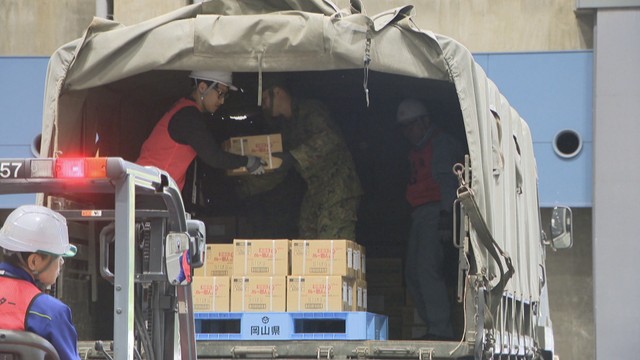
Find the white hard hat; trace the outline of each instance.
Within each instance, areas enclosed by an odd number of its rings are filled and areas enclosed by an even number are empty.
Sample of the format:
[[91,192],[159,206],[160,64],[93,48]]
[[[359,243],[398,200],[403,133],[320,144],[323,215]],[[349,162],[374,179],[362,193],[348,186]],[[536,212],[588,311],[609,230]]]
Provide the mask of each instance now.
[[423,103],[419,100],[410,98],[402,101],[399,106],[397,111],[397,115],[396,119],[398,123],[403,124],[409,123],[419,117],[424,116],[429,114],[427,109]]
[[228,86],[230,90],[236,91],[239,89],[234,85],[232,83],[232,73],[230,72],[219,71],[201,70],[197,70],[190,73],[189,77],[196,79],[215,82]]
[[42,252],[54,255],[66,257],[74,256],[77,251],[76,247],[69,244],[68,231],[66,220],[62,215],[46,207],[35,205],[23,205],[14,210],[7,218],[3,226],[0,230],[0,247],[10,251],[21,252]]

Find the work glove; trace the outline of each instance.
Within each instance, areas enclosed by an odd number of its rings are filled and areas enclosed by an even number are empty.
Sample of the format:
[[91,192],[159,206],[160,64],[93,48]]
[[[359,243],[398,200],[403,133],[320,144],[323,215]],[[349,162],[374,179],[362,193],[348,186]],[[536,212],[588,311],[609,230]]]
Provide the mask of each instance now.
[[441,210],[439,215],[438,228],[438,232],[442,241],[445,242],[449,242],[452,240],[453,232],[453,218],[452,213],[445,210]]
[[296,162],[295,158],[292,156],[290,152],[279,152],[275,153],[272,153],[272,156],[278,158],[282,160],[281,166],[275,170],[278,172],[288,172],[288,170],[292,167],[293,167]]
[[259,157],[250,155],[246,157],[248,158],[247,163],[245,166],[248,172],[252,175],[261,175],[265,173],[264,165],[265,166],[266,166],[266,162]]

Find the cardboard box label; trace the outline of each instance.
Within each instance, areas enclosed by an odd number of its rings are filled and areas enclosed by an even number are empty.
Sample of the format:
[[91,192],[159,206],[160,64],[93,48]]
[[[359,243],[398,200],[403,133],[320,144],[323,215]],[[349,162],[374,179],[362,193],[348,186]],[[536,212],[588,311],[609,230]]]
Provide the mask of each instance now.
[[366,250],[365,246],[355,243],[354,242],[353,263],[354,270],[356,274],[356,278],[364,280],[366,279]]
[[355,278],[357,273],[354,267],[354,248],[359,245],[349,240],[292,240],[291,244],[292,252],[291,275],[330,275],[345,276],[351,278]]
[[237,276],[244,275],[248,276],[255,275],[260,275],[269,276],[280,275],[285,276],[289,274],[289,247],[290,241],[287,239],[235,239],[233,244],[234,250],[233,271],[233,275]]
[[352,298],[353,294],[352,289],[351,280],[342,276],[312,276],[291,276],[287,277],[287,311],[291,312],[300,311],[318,312],[335,311],[352,311]]
[[207,244],[206,247],[205,275],[209,276],[229,276],[233,275],[233,244]]
[[221,277],[214,277],[206,276],[202,277],[198,276],[194,276],[192,281],[193,307],[195,312],[229,312],[230,308],[230,278],[225,276]]
[[368,306],[367,305],[367,284],[365,280],[360,279],[356,279],[352,284],[353,297],[352,310],[355,311],[367,311]]
[[232,312],[244,312],[259,311],[278,312],[286,310],[286,276],[234,276],[231,280],[231,305],[230,307]]

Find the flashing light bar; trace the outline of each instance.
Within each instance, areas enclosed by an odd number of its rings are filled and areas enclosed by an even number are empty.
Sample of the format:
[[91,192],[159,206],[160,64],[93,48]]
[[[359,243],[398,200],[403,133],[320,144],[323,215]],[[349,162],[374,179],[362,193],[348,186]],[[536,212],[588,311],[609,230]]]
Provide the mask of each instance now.
[[85,179],[94,179],[107,178],[107,158],[38,158],[34,159],[0,159],[0,179],[35,178]]
[[102,178],[106,177],[106,158],[57,158],[55,166],[55,178],[74,178],[78,179],[89,178]]

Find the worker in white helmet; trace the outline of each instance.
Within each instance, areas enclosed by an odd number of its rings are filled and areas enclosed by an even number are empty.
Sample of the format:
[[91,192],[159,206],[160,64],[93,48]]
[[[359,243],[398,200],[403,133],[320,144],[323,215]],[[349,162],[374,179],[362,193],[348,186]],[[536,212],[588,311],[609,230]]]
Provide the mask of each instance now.
[[76,247],[69,243],[67,223],[62,215],[43,206],[25,205],[17,208],[9,215],[0,231],[0,245],[2,249],[4,261],[0,263],[0,329],[32,332],[48,340],[57,351],[60,359],[80,359],[77,347],[77,333],[72,321],[70,308],[58,299],[43,292],[43,290],[55,283],[60,273],[65,258],[76,255]]
[[215,113],[228,97],[230,91],[238,91],[237,87],[232,84],[232,76],[231,72],[215,71],[192,71],[189,76],[194,80],[194,87],[189,95],[178,100],[161,118],[143,144],[136,163],[145,166],[154,166],[167,172],[176,182],[182,191],[185,183],[187,170],[192,162],[197,156],[205,163],[213,168],[230,169],[245,167],[250,174],[259,175],[264,173],[264,162],[257,156],[242,156],[223,151],[217,144],[207,125],[207,114]]
[[451,246],[453,224],[452,209],[457,187],[457,180],[452,171],[453,165],[463,159],[463,151],[461,145],[451,136],[438,127],[422,100],[410,98],[402,101],[398,107],[396,121],[404,136],[411,146],[409,154],[410,174],[406,190],[406,198],[412,209],[410,234],[406,248],[405,275],[407,287],[416,305],[416,310],[427,326],[426,340],[454,340],[454,335],[450,315],[450,305],[445,278],[445,255],[447,246]]

